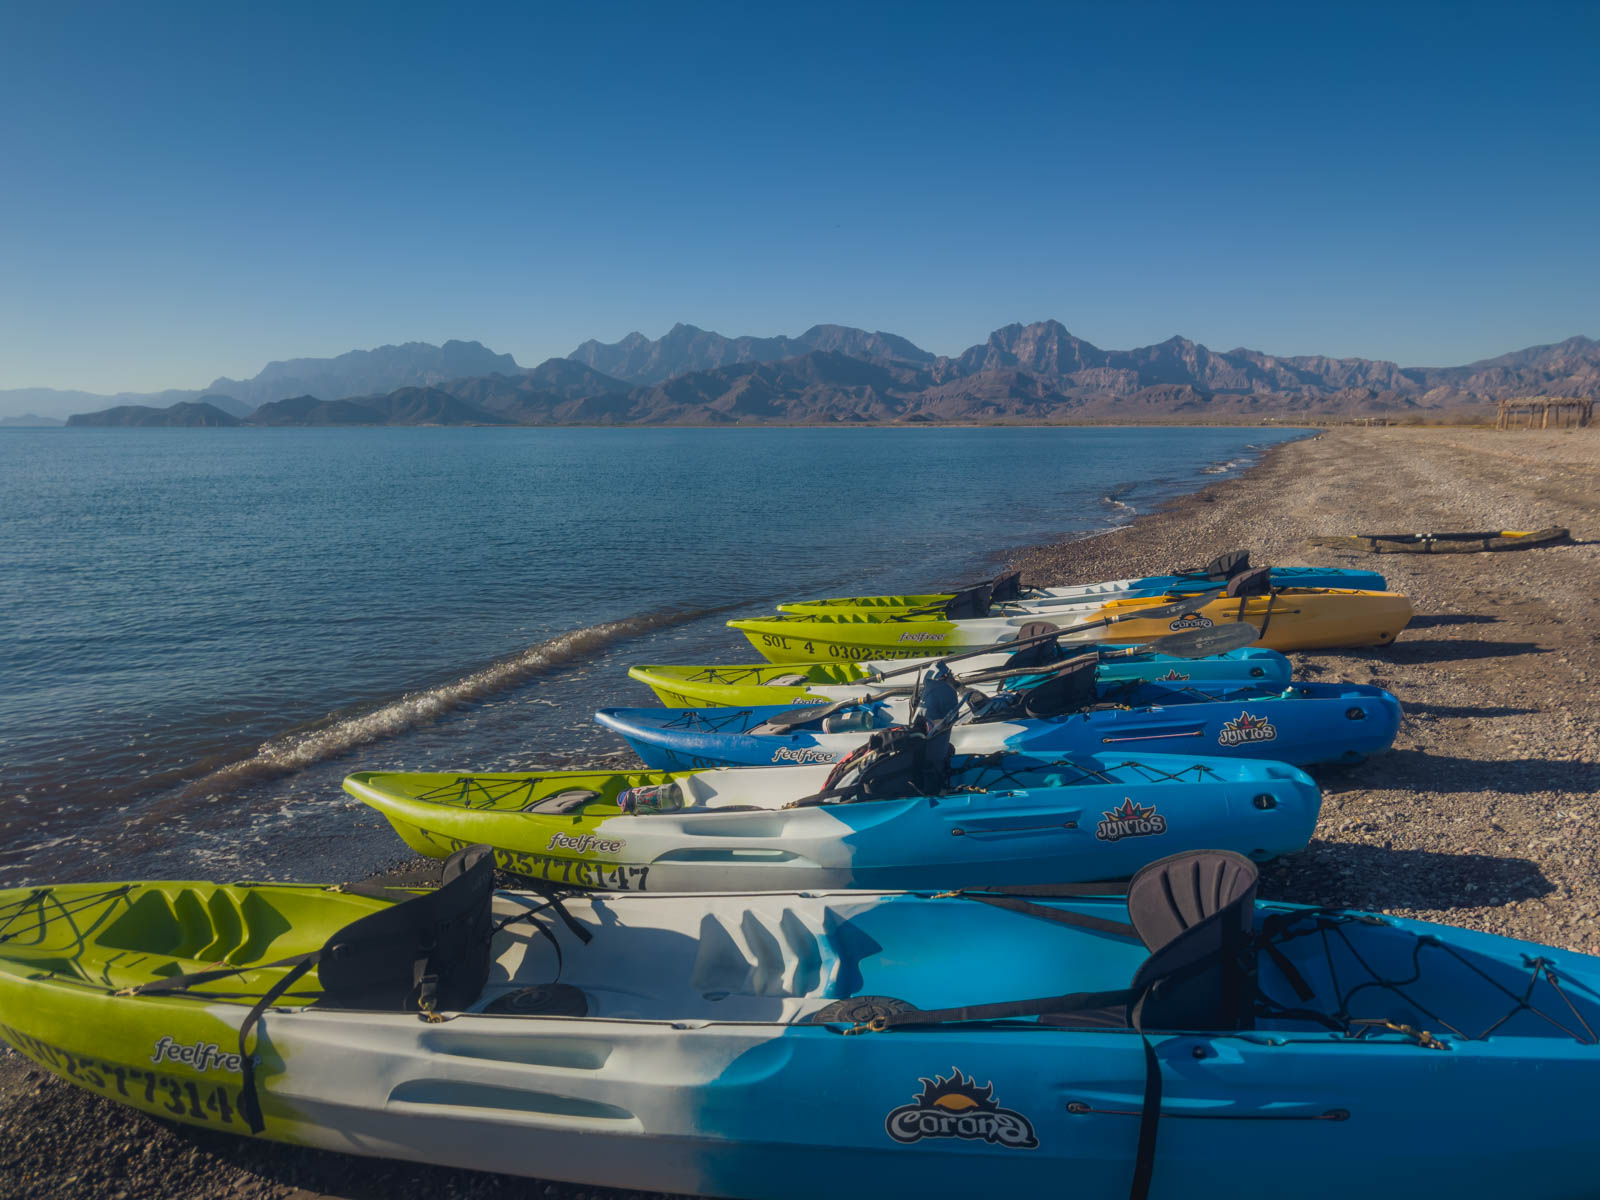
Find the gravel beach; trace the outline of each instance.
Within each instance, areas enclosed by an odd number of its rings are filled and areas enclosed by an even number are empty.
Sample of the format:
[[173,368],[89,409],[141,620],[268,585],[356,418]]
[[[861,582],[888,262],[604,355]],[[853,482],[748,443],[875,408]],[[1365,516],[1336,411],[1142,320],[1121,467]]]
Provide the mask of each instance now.
[[[1406,716],[1394,751],[1357,766],[1314,770],[1325,792],[1321,821],[1309,850],[1263,869],[1264,897],[1362,907],[1600,953],[1600,720],[1593,701],[1600,678],[1600,429],[1503,433],[1457,428],[1341,428],[1270,450],[1256,468],[1101,537],[1022,551],[1011,557],[1029,582],[1046,585],[1167,571],[1246,546],[1257,564],[1360,566],[1379,570],[1412,599],[1417,617],[1395,645],[1376,650],[1294,655],[1297,678],[1377,684],[1398,694]],[[422,1195],[479,1200],[507,1197],[618,1198],[626,1193],[303,1151],[173,1126],[88,1096],[8,1050],[0,1051],[0,1197],[105,1200],[258,1197],[264,1200],[373,1200]],[[1538,527],[1569,525],[1573,545],[1496,554],[1383,556],[1307,547],[1312,534]]]

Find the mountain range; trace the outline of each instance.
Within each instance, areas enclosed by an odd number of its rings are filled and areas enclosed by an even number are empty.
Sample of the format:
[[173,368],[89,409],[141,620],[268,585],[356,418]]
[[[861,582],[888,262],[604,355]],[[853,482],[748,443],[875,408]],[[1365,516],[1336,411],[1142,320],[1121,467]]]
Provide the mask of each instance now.
[[[728,337],[681,323],[654,341],[635,332],[614,343],[586,341],[569,355],[527,369],[476,342],[408,343],[321,359],[275,361],[250,380],[217,379],[206,392],[168,392],[146,397],[54,393],[72,400],[136,401],[70,417],[72,425],[583,424],[695,424],[1312,418],[1370,413],[1417,414],[1479,408],[1506,396],[1548,394],[1600,397],[1600,342],[1581,336],[1456,367],[1405,368],[1384,360],[1274,355],[1245,348],[1219,352],[1181,337],[1130,350],[1099,349],[1054,321],[1008,325],[955,357],[934,355],[897,335],[834,325],[816,325],[796,337]],[[0,393],[0,412],[19,401],[41,412],[38,389]]]

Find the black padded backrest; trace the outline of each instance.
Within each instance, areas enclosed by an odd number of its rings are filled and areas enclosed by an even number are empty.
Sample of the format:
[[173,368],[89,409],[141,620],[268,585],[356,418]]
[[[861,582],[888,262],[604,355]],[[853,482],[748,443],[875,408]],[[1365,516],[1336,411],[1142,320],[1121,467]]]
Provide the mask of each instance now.
[[1226,1030],[1249,1026],[1245,1001],[1250,977],[1243,956],[1253,919],[1258,874],[1255,864],[1242,855],[1224,851],[1194,851],[1171,856],[1143,867],[1130,882],[1128,896],[1129,920],[1152,954],[1135,974],[1132,987],[1144,994],[1140,1024],[1151,1029]]
[[963,590],[956,593],[942,605],[945,619],[952,620],[973,619],[987,616],[990,608],[993,585],[987,582]]
[[1011,653],[1004,665],[1006,670],[1040,667],[1059,661],[1064,655],[1058,640],[1045,640]]
[[1023,716],[1040,719],[1081,711],[1098,702],[1100,697],[1097,682],[1098,659],[1086,656],[1083,661],[1069,668],[1053,673],[1045,680],[1024,690],[1021,702]]
[[[481,996],[488,974],[492,925],[491,908],[494,883],[493,848],[476,844],[455,853],[445,862],[439,887],[363,917],[334,933],[324,945],[318,967],[325,1006],[385,1010],[415,1010],[424,991],[431,991],[433,1007],[445,1012],[464,1009]],[[425,989],[426,976],[433,978]]]
[[1229,597],[1238,597],[1267,594],[1271,591],[1271,567],[1262,567],[1248,570],[1231,578],[1224,594]]
[[951,750],[948,726],[941,725],[931,736],[924,722],[919,721],[911,726],[893,726],[873,733],[866,743],[837,763],[826,779],[824,791],[839,789],[846,791],[845,800],[869,800],[940,794],[948,782]]
[[1210,579],[1219,581],[1230,579],[1249,569],[1249,550],[1236,550],[1221,555],[1207,563],[1198,573],[1202,573]]
[[1022,587],[1020,580],[1020,571],[1014,571],[999,575],[991,583],[991,601],[995,603],[1002,603],[1021,599]]
[[1015,640],[1022,641],[1035,637],[1039,637],[1054,632],[1061,627],[1047,621],[1040,620],[1025,623],[1019,630]]

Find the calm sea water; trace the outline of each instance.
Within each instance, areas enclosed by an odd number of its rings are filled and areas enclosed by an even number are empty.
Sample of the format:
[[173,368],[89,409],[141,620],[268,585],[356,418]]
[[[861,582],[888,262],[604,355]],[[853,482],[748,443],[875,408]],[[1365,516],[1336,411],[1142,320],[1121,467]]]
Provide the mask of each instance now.
[[698,429],[0,430],[0,883],[148,875],[342,878],[401,854],[384,822],[339,792],[339,779],[356,768],[500,769],[591,762],[618,749],[588,718],[603,704],[654,702],[623,673],[634,662],[751,660],[750,647],[722,621],[804,595],[929,589],[986,575],[1004,548],[1097,531],[1248,464],[1256,452],[1299,431],[1247,429]]

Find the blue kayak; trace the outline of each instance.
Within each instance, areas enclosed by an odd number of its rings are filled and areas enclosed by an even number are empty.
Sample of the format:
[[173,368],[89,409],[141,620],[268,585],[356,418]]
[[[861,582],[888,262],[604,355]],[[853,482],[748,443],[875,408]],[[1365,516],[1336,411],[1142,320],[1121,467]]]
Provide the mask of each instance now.
[[[1028,715],[1026,705],[996,719],[959,718],[949,734],[955,754],[977,754],[1005,751],[1039,754],[1090,752],[1189,753],[1278,760],[1298,764],[1357,761],[1391,747],[1402,715],[1397,698],[1382,689],[1365,685],[1301,683],[1281,689],[1247,685],[1144,682],[1130,689],[1097,688],[1100,701],[1087,709],[1040,717]],[[727,766],[835,763],[864,743],[873,732],[909,721],[912,703],[903,697],[812,706],[721,707],[700,709],[614,708],[598,711],[596,721],[620,735],[651,768],[674,770]]]

